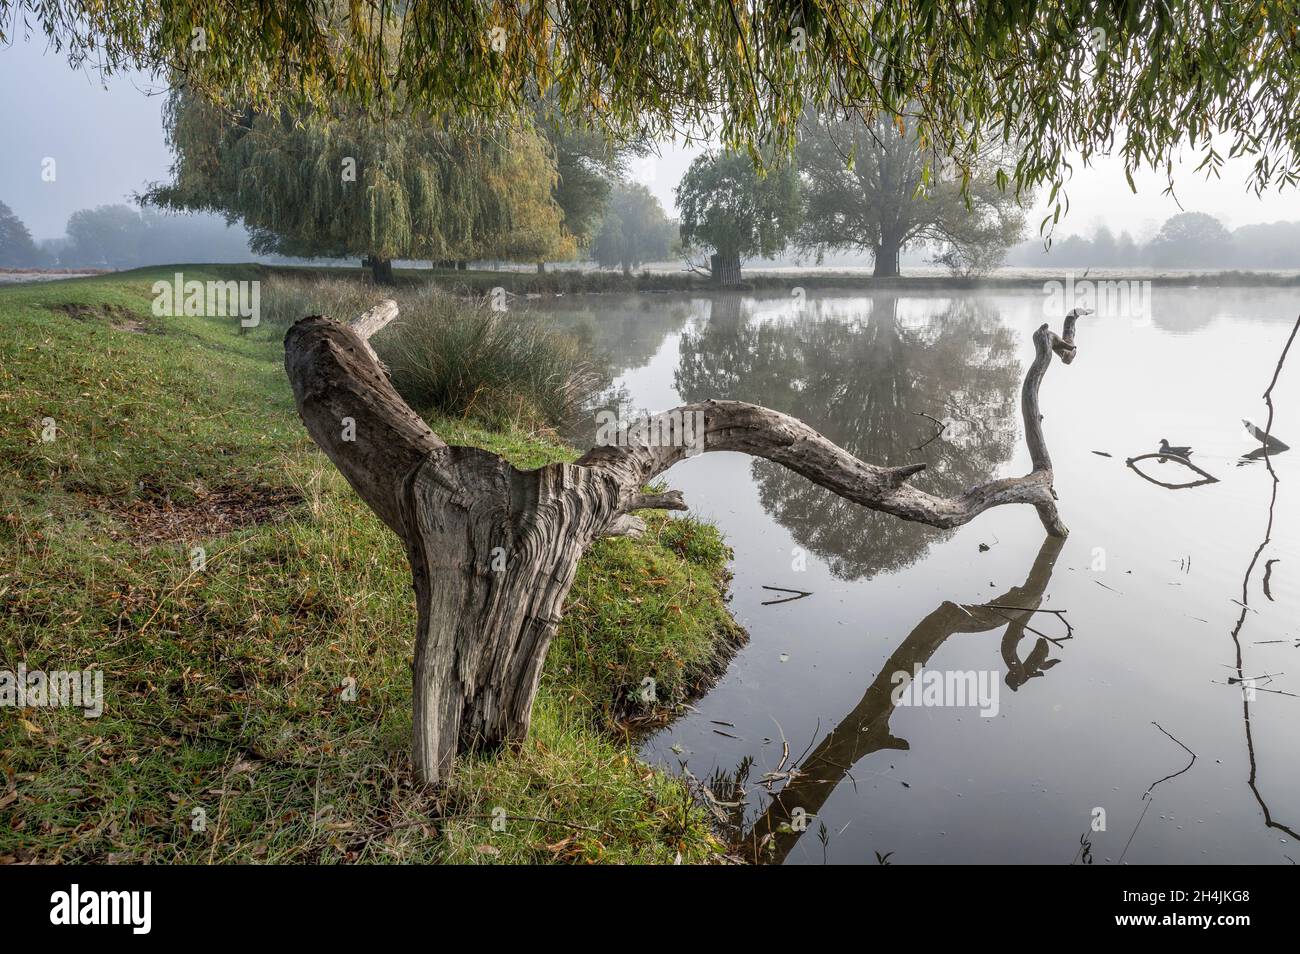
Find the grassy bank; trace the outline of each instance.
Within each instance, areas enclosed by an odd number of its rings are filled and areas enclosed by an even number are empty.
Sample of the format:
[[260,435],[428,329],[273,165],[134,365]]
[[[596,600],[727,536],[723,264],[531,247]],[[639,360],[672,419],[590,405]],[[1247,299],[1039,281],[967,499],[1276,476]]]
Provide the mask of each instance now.
[[[452,785],[437,793],[414,784],[409,771],[410,675],[414,606],[402,548],[309,441],[297,419],[280,364],[280,329],[269,323],[241,334],[236,319],[150,316],[149,286],[177,269],[166,268],[0,290],[0,669],[103,671],[105,706],[99,719],[59,707],[0,708],[0,861],[183,862],[651,862],[707,860],[718,848],[683,783],[639,764],[627,735],[706,682],[742,637],[723,606],[727,552],[714,529],[691,521],[652,517],[645,539],[601,541],[584,559],[545,670],[530,737],[519,750],[462,760]],[[554,440],[517,431],[487,430],[466,420],[434,419],[433,426],[449,442],[484,445],[527,467],[573,454]],[[184,267],[186,279],[267,277],[263,269]],[[647,709],[634,693],[646,675],[656,680],[660,705]]]

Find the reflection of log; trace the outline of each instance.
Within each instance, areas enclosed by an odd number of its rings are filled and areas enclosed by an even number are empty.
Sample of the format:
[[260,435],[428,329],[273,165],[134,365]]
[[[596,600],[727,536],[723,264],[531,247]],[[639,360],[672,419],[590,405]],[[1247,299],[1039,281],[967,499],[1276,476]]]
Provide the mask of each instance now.
[[1038,388],[1055,351],[1067,362],[1074,357],[1074,316],[1067,317],[1062,338],[1043,325],[1034,335],[1036,355],[1022,386],[1022,409],[1033,471],[1024,477],[993,480],[950,499],[915,490],[906,483],[925,466],[882,467],[862,462],[797,419],[763,407],[730,401],[704,401],[656,416],[649,431],[657,440],[594,449],[575,464],[558,463],[520,472],[501,457],[479,449],[446,445],[396,393],[368,340],[397,315],[396,305],[386,301],[346,326],[317,315],[302,319],[285,334],[285,364],[300,414],[309,433],[375,513],[404,541],[412,571],[418,611],[413,685],[414,761],[419,778],[429,783],[446,779],[458,752],[519,741],[526,735],[542,666],[582,552],[599,537],[635,533],[641,524],[632,511],[653,507],[684,508],[679,494],[648,496],[642,490],[656,476],[695,451],[739,451],[772,460],[861,506],[938,527],[956,527],[992,506],[1019,502],[1033,504],[1051,535],[1065,536],[1052,492],[1052,470],[1041,428]]
[[1034,504],[1048,533],[1062,537],[1069,533],[1058,515],[1053,488],[1052,464],[1041,426],[1038,389],[1055,352],[1068,364],[1075,356],[1074,334],[1077,315],[1065,320],[1064,336],[1058,336],[1045,324],[1034,333],[1036,354],[1022,385],[1022,414],[1033,470],[1023,477],[997,479],[972,487],[956,497],[939,497],[911,487],[907,481],[925,469],[924,464],[882,468],[859,460],[799,420],[774,410],[742,402],[711,400],[688,404],[655,416],[651,433],[669,432],[677,420],[701,420],[703,425],[702,449],[681,441],[653,446],[605,446],[593,448],[577,464],[609,475],[625,488],[642,486],[696,451],[736,451],[771,460],[863,507],[943,529],[959,527],[991,507],[1015,503]]
[[[1271,542],[1275,516],[1275,510],[1280,481],[1272,465],[1269,446],[1275,411],[1271,394],[1278,381],[1291,346],[1300,332],[1300,317],[1298,317],[1282,350],[1271,380],[1263,395],[1269,413],[1262,436],[1265,463],[1272,482],[1268,508],[1268,516],[1263,539],[1255,551],[1243,577],[1240,605],[1241,611],[1231,634],[1235,652],[1234,666],[1239,684],[1245,684],[1246,676],[1241,636],[1250,608],[1250,581],[1259,559]],[[1300,839],[1300,832],[1275,818],[1260,789],[1258,777],[1258,764],[1254,741],[1250,693],[1243,692],[1242,709],[1249,764],[1248,785],[1261,809],[1266,826],[1282,831],[1294,839]],[[1274,560],[1265,562],[1264,590],[1267,597],[1272,600],[1268,587],[1269,571]]]
[[[1126,459],[1126,464],[1138,475],[1152,483],[1168,489],[1186,489],[1217,482],[1218,479],[1191,462],[1188,458],[1170,453],[1153,452]],[[1135,465],[1136,462],[1153,458],[1157,458],[1161,461],[1170,460],[1182,465],[1201,475],[1202,479],[1181,484],[1172,484],[1158,480],[1148,475]]]
[[[1035,650],[1026,664],[1010,664],[1015,658],[1015,643],[1023,633],[1023,626],[1041,601],[1064,541],[1060,537],[1046,536],[1024,584],[1013,588],[990,602],[1026,608],[1020,611],[946,602],[922,620],[887,660],[859,702],[798,766],[796,775],[774,797],[767,809],[752,825],[746,839],[746,854],[761,863],[779,863],[785,859],[802,833],[788,827],[795,809],[802,809],[806,817],[816,815],[839,784],[865,756],[883,749],[907,750],[908,743],[891,735],[889,726],[895,707],[892,697],[894,673],[912,673],[918,664],[924,667],[941,645],[953,634],[986,632],[1010,623],[1001,651],[1012,667],[1007,678],[1021,684],[1031,675],[1040,675],[1045,651]],[[1037,672],[1025,672],[1036,663],[1041,667]]]

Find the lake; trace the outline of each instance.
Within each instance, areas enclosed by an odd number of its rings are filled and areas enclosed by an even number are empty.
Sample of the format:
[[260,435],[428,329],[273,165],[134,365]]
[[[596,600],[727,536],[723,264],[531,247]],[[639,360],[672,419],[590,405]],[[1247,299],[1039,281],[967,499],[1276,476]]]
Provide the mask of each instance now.
[[[1300,624],[1300,353],[1292,353],[1274,392],[1276,436],[1298,448],[1271,457],[1276,484],[1241,421],[1266,422],[1265,389],[1300,307],[1295,291],[1154,287],[1140,303],[1107,301],[1080,322],[1075,363],[1052,362],[1041,389],[1044,423],[1067,540],[1047,538],[1032,506],[999,507],[950,532],[862,510],[773,463],[727,452],[696,456],[666,473],[697,516],[717,523],[735,551],[732,609],[752,637],[711,692],[643,745],[647,761],[706,781],[734,824],[766,861],[796,863],[1287,863],[1300,859]],[[1033,289],[992,293],[717,296],[570,297],[539,306],[607,354],[633,408],[655,411],[710,397],[754,401],[799,417],[865,461],[881,464],[927,463],[914,486],[943,495],[1030,469],[1019,413],[1019,386],[1033,354],[1032,331],[1046,319],[1061,330],[1059,301]],[[1126,467],[1125,459],[1156,450],[1160,438],[1194,448],[1192,459],[1218,482],[1167,490]],[[945,694],[898,698],[898,672],[918,672],[949,678]],[[1153,479],[1174,485],[1199,479],[1176,462],[1136,464]],[[985,691],[961,703],[953,673]]]

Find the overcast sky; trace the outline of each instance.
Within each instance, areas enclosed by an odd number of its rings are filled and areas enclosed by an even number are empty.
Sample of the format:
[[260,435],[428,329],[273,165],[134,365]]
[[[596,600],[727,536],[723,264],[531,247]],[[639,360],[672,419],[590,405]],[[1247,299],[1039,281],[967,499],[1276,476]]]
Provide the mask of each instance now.
[[[9,205],[38,239],[62,236],[68,216],[77,209],[126,200],[152,182],[167,179],[171,159],[160,122],[164,96],[147,94],[161,86],[141,76],[113,78],[106,89],[95,74],[71,70],[63,57],[46,51],[43,40],[19,41],[0,49],[0,198]],[[1060,237],[1076,232],[1088,234],[1103,220],[1117,233],[1126,229],[1141,241],[1180,209],[1173,199],[1162,195],[1164,177],[1146,172],[1135,176],[1138,194],[1130,193],[1119,160],[1103,159],[1088,169],[1078,168],[1068,190],[1073,210],[1057,229]],[[1229,163],[1221,181],[1191,174],[1196,161],[1187,162],[1175,176],[1183,210],[1210,212],[1231,228],[1245,224],[1300,219],[1300,192],[1293,190],[1256,197],[1244,186],[1252,161],[1244,159]],[[673,188],[699,149],[666,143],[659,154],[633,163],[632,175],[647,185],[674,215]],[[42,181],[42,161],[55,159],[55,181]],[[1045,210],[1030,217],[1035,229]]]

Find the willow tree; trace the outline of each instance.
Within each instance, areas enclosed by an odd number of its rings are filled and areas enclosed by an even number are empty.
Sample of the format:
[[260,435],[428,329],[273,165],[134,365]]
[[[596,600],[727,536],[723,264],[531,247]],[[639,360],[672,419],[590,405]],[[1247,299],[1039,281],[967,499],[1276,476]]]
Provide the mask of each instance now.
[[321,111],[339,100],[381,105],[400,93],[413,108],[486,117],[527,110],[536,89],[554,95],[565,115],[584,114],[619,131],[693,130],[698,122],[716,120],[727,147],[792,149],[804,104],[894,116],[913,113],[920,137],[965,167],[989,136],[1024,147],[1013,174],[1017,186],[1062,185],[1074,157],[1120,154],[1128,169],[1161,168],[1179,153],[1198,155],[1212,167],[1238,151],[1259,158],[1250,182],[1257,188],[1300,180],[1300,55],[1296,49],[1294,4],[1283,2],[1238,3],[1227,0],[1048,0],[975,4],[965,0],[825,0],[700,3],[690,0],[537,0],[280,3],[275,0],[74,0],[0,0],[0,40],[24,29],[40,30],[75,61],[113,69],[136,67],[180,69],[193,88],[269,109],[287,97]]
[[172,208],[220,212],[247,225],[254,251],[309,257],[364,256],[377,282],[390,282],[392,259],[465,260],[483,258],[529,261],[571,254],[574,244],[561,227],[561,211],[552,197],[556,171],[546,141],[526,125],[476,124],[449,129],[432,119],[381,120],[354,110],[324,116],[282,108],[263,113],[249,107],[234,113],[182,89],[173,93],[166,112],[168,137],[175,154],[172,183],[155,187],[148,196],[153,203]]

